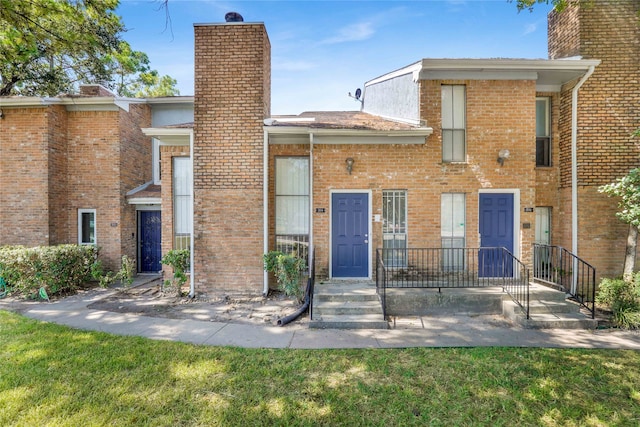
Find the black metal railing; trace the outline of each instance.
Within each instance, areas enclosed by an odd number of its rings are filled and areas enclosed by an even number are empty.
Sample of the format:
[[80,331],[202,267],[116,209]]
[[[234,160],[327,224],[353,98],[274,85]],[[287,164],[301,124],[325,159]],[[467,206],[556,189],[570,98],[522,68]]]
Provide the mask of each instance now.
[[404,249],[376,249],[376,286],[386,317],[386,288],[464,288],[499,286],[503,288],[522,309],[529,319],[529,271],[524,264],[505,248],[492,248],[426,248]]
[[310,247],[308,255],[309,255],[309,275],[307,285],[307,296],[309,299],[309,317],[311,321],[313,318],[313,300],[315,284],[315,252],[314,247]]
[[533,278],[536,282],[554,287],[567,293],[578,303],[591,313],[591,318],[595,318],[595,306],[596,272],[595,268],[574,254],[562,247],[540,244],[533,244]]

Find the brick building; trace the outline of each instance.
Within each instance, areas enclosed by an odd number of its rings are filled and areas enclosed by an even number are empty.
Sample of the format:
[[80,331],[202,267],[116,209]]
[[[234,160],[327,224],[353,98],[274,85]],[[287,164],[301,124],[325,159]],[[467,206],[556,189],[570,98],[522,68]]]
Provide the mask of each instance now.
[[[121,254],[133,254],[144,269],[146,223],[161,223],[162,240],[154,242],[155,252],[192,247],[192,292],[258,293],[268,290],[268,277],[262,269],[262,253],[275,248],[306,255],[314,247],[318,278],[373,278],[376,248],[396,248],[386,260],[403,266],[402,248],[472,248],[504,246],[527,265],[533,264],[531,246],[534,242],[565,246],[596,266],[599,276],[620,274],[627,228],[614,217],[615,203],[596,192],[598,186],[623,175],[638,164],[638,147],[629,134],[640,124],[640,31],[635,18],[640,6],[639,0],[597,2],[597,6],[571,8],[549,17],[549,60],[489,59],[425,59],[365,83],[360,112],[310,112],[295,116],[270,117],[270,43],[263,23],[195,24],[195,97],[125,100],[110,96],[82,97],[82,111],[77,111],[77,98],[60,98],[43,107],[42,100],[3,99],[0,141],[2,202],[0,244],[51,244],[76,241],[84,213],[95,215],[97,242],[113,265]],[[442,261],[459,268],[465,261],[453,255]]]

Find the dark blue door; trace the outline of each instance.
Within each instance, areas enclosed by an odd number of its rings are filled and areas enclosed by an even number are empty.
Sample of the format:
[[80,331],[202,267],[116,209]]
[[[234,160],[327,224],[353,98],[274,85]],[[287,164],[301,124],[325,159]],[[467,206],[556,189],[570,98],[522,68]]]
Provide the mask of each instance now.
[[162,269],[160,261],[161,259],[161,216],[160,211],[139,211],[139,242],[140,248],[139,252],[140,268],[140,272],[156,272]]
[[332,277],[356,277],[360,278],[369,277],[369,232],[368,193],[333,193],[332,198]]
[[512,277],[513,266],[510,258],[505,257],[503,249],[482,249],[486,248],[505,248],[513,254],[514,238],[514,197],[512,193],[480,193],[480,213],[479,224],[481,241],[479,259],[479,274],[483,277]]

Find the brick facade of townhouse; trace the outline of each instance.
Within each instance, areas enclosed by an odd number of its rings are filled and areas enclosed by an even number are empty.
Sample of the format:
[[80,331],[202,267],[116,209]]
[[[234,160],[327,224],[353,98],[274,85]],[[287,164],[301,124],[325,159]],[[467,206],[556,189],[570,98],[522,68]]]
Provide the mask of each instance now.
[[[616,206],[615,201],[598,192],[598,187],[625,175],[633,168],[640,166],[640,142],[630,134],[640,126],[640,28],[637,17],[640,12],[640,0],[603,0],[596,3],[569,8],[561,13],[552,12],[549,17],[549,58],[557,59],[579,56],[585,59],[598,59],[602,62],[578,92],[577,176],[578,198],[578,248],[580,256],[596,266],[600,277],[621,275],[628,227],[615,218]],[[559,110],[557,123],[558,129],[553,138],[559,154],[557,165],[560,175],[557,192],[558,204],[554,221],[556,244],[572,248],[571,222],[571,90],[574,85],[570,84],[563,88],[561,99],[552,101]]]
[[[190,120],[170,119],[173,100],[139,100],[118,108],[114,97],[97,87],[85,88],[81,98],[65,98],[43,105],[42,100],[3,100],[0,143],[0,244],[46,245],[78,241],[78,219],[82,209],[95,210],[96,239],[108,268],[118,268],[121,254],[140,259],[139,214],[145,210],[162,211],[162,253],[193,244],[195,288],[198,293],[257,293],[266,289],[261,255],[268,249],[315,247],[318,278],[341,277],[341,252],[345,246],[363,267],[356,276],[374,278],[375,249],[395,245],[408,248],[481,247],[483,243],[484,203],[510,203],[506,220],[495,225],[506,229],[511,252],[531,266],[531,245],[545,236],[551,244],[572,248],[572,186],[578,193],[578,254],[597,268],[599,277],[620,274],[627,228],[615,218],[615,202],[598,193],[596,189],[638,165],[638,144],[629,134],[640,124],[640,28],[637,24],[638,0],[622,0],[570,8],[549,18],[549,60],[425,60],[366,83],[363,112],[316,112],[294,117],[270,117],[270,43],[263,23],[195,24],[195,93]],[[341,244],[339,204],[353,202],[362,207],[361,243]],[[578,91],[577,185],[571,181],[572,90],[594,65],[595,71]],[[451,125],[445,93],[463,93],[463,126]],[[183,183],[182,195],[174,191],[178,159],[193,161],[193,183]],[[548,146],[536,144],[539,106],[546,106]],[[183,197],[193,197],[193,242],[186,232],[192,212]],[[463,146],[448,139],[464,131]],[[158,183],[152,175],[153,161],[159,164]],[[462,151],[447,159],[451,145]],[[150,136],[161,142],[156,155]],[[165,118],[153,124],[158,109]],[[149,193],[152,180],[158,193]],[[176,219],[178,206],[185,211]]]
[[136,259],[136,228],[135,207],[126,204],[125,193],[149,180],[151,172],[151,142],[139,129],[150,125],[150,110],[147,105],[131,103],[127,112],[113,103],[113,95],[87,85],[79,97],[63,97],[47,101],[48,106],[38,99],[7,98],[2,104],[3,118],[0,122],[0,197],[2,201],[0,212],[0,245],[24,245],[28,246],[78,243],[79,219],[84,209],[94,211],[94,236],[106,268],[119,269],[122,254]]

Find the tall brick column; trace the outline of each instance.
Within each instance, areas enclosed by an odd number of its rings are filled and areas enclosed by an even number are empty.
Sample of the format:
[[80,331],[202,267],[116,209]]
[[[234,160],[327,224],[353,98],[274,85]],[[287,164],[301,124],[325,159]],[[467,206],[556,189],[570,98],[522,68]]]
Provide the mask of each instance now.
[[195,101],[194,124],[194,243],[196,286],[197,292],[258,293],[262,291],[263,267],[263,120],[270,116],[270,43],[263,23],[195,24]]
[[[638,19],[640,0],[600,0],[568,8],[560,13],[552,12],[549,17],[549,55],[551,59],[579,56],[585,59],[598,59],[602,61],[578,93],[578,187],[579,255],[596,266],[599,276],[613,276],[621,274],[624,257],[627,227],[615,217],[616,201],[597,192],[598,187],[626,174],[630,169],[640,166],[640,141],[630,134],[640,126],[640,26]],[[560,102],[559,138],[560,142],[560,193],[563,230],[556,230],[561,237],[557,243],[568,248],[572,246],[570,225],[571,221],[571,90],[573,85],[569,84],[563,90]]]

